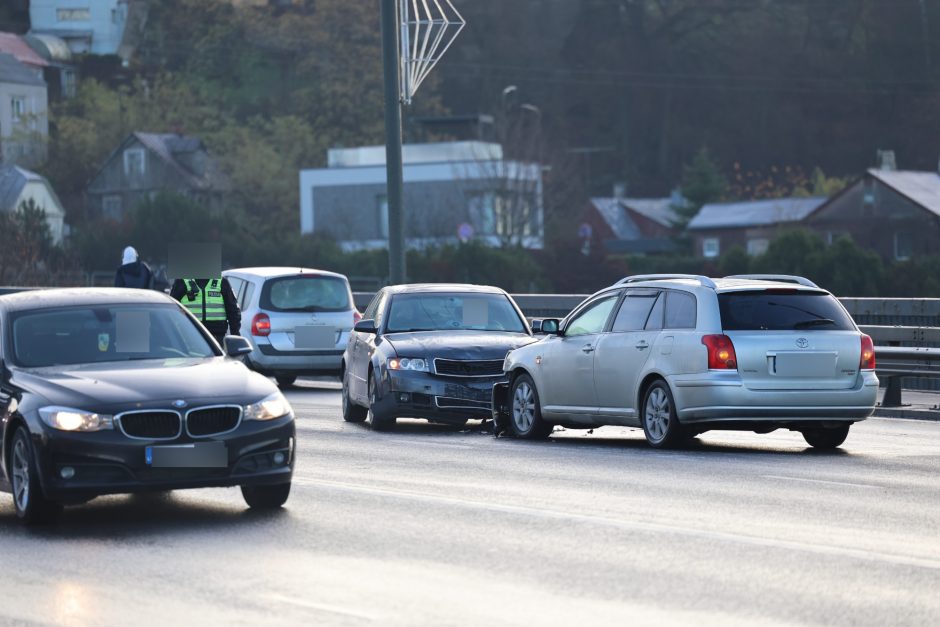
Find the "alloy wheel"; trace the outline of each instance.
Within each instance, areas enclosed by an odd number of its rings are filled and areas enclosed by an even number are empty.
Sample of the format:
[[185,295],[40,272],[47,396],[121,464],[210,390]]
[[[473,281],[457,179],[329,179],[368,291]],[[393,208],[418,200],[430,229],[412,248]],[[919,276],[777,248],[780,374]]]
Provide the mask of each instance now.
[[531,427],[534,420],[535,402],[533,391],[529,383],[523,380],[516,388],[513,397],[513,402],[512,411],[514,423],[520,432],[527,432]]
[[659,441],[665,437],[669,425],[671,409],[668,398],[665,391],[660,387],[656,387],[650,393],[647,399],[645,410],[645,418],[649,434],[654,440]]
[[29,457],[25,442],[21,439],[16,441],[13,449],[12,472],[13,495],[17,506],[20,511],[25,511],[29,505],[29,486],[30,482],[29,475]]

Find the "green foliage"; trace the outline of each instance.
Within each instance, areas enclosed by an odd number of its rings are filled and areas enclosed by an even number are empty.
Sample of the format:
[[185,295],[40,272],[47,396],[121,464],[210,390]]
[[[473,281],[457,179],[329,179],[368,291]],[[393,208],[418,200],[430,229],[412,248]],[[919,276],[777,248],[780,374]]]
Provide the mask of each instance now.
[[28,286],[55,283],[69,284],[75,279],[66,272],[72,264],[66,252],[54,245],[44,209],[30,199],[22,203],[14,212],[0,212],[0,230],[4,237],[4,244],[0,249],[0,284]]
[[722,276],[741,274],[747,274],[749,271],[751,260],[744,248],[740,246],[733,246],[721,256],[718,262],[718,267]]
[[681,187],[683,195],[690,203],[685,207],[679,208],[680,214],[686,222],[694,216],[703,205],[716,201],[722,198],[727,188],[727,182],[718,165],[713,161],[707,148],[703,146],[697,153],[691,163],[684,168]]

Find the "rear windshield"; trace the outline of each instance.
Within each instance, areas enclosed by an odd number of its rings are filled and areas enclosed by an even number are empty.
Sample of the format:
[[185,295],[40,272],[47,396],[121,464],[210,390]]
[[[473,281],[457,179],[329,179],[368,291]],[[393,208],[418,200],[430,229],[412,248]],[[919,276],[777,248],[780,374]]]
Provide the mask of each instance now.
[[721,293],[718,297],[722,326],[725,331],[748,330],[796,330],[801,331],[854,330],[854,323],[835,298],[828,294],[820,292],[810,292],[785,289]]
[[294,276],[272,279],[264,283],[260,298],[260,308],[268,310],[286,312],[327,312],[346,311],[351,309],[348,284],[344,279],[335,277],[307,275],[309,276]]

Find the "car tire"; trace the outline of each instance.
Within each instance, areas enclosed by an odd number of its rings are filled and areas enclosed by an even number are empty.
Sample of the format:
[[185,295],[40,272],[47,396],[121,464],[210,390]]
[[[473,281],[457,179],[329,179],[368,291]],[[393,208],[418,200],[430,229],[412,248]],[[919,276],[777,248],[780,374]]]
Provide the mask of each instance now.
[[368,413],[368,409],[355,404],[352,401],[349,397],[348,388],[348,373],[343,375],[342,379],[343,383],[341,399],[342,405],[342,414],[345,421],[353,423],[360,423],[366,420]]
[[645,436],[649,444],[655,448],[672,448],[681,443],[686,437],[686,432],[679,423],[673,397],[667,383],[660,379],[651,383],[644,393],[641,418]]
[[34,453],[28,432],[24,427],[19,427],[15,432],[11,443],[9,469],[16,515],[21,522],[28,525],[42,524],[53,522],[59,517],[63,508],[60,503],[45,498],[40,482],[36,466]]
[[369,401],[368,413],[372,430],[377,431],[388,431],[394,428],[396,421],[396,417],[387,415],[380,410],[376,412],[377,396],[377,386],[373,372],[374,371],[370,371],[368,379]]
[[801,432],[807,443],[814,448],[824,450],[831,450],[837,448],[844,442],[848,435],[851,425],[847,424],[836,427],[806,429]]
[[241,486],[241,491],[244,499],[249,508],[256,510],[274,510],[282,507],[287,500],[291,489],[291,482],[281,484],[271,485]]
[[292,386],[295,382],[298,376],[294,375],[276,375],[275,378],[279,387],[284,388]]
[[539,395],[533,380],[528,374],[521,374],[513,382],[510,393],[510,416],[509,427],[512,434],[517,437],[525,439],[544,439],[549,437],[553,430],[554,426],[544,421],[542,417]]

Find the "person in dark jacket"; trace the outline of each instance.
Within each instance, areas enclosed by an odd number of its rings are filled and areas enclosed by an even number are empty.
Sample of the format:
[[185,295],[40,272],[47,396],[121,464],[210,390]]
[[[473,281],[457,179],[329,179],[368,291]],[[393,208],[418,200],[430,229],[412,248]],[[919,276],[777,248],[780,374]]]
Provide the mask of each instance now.
[[153,273],[147,264],[139,260],[138,254],[135,248],[131,246],[127,246],[124,250],[123,254],[122,265],[116,272],[114,284],[115,287],[125,287],[145,289],[153,289]]
[[234,293],[227,279],[222,277],[215,279],[175,279],[169,295],[178,300],[197,317],[222,346],[227,330],[232,336],[240,333],[241,315]]

